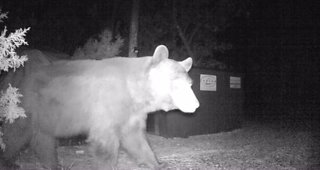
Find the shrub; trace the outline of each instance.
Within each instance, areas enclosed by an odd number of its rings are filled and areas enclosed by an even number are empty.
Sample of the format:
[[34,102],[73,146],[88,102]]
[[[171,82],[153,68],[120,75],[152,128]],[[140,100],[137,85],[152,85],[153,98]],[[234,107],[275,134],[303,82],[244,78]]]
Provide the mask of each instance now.
[[72,59],[97,59],[110,58],[116,56],[121,52],[120,50],[124,43],[124,40],[119,36],[117,36],[113,41],[112,34],[110,31],[106,29],[97,37],[99,38],[89,38],[85,45],[81,48],[76,49],[72,57]]
[[[2,70],[5,71],[9,71],[10,68],[13,68],[14,70],[22,65],[28,59],[27,56],[20,56],[16,54],[15,49],[22,45],[28,45],[24,38],[26,33],[30,28],[23,29],[19,29],[14,32],[7,35],[7,29],[5,26],[4,29],[1,33],[0,38],[0,75]],[[9,83],[9,86],[5,92],[0,91],[0,121],[3,121],[4,118],[6,122],[12,123],[17,118],[22,117],[26,117],[24,109],[18,106],[18,103],[21,103],[19,98],[23,95],[19,93],[17,88],[13,87]],[[7,18],[7,13],[2,13],[0,8],[0,23]],[[0,128],[0,148],[4,150],[5,146],[1,137],[3,134]]]

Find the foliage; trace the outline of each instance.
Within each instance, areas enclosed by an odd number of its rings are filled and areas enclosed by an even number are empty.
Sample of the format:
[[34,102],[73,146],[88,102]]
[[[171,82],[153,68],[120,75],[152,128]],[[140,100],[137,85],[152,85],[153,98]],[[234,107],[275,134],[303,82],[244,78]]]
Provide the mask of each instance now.
[[97,59],[110,58],[116,56],[121,52],[120,50],[124,43],[124,40],[119,36],[116,37],[114,41],[112,38],[112,34],[109,30],[105,29],[98,37],[99,38],[89,38],[85,45],[81,48],[76,49],[73,55],[72,59]]
[[[12,87],[10,83],[9,86],[6,91],[7,92],[0,91],[0,121],[3,122],[3,119],[5,123],[13,123],[15,119],[19,118],[20,117],[24,118],[26,117],[25,112],[25,110],[17,105],[20,103],[20,99],[19,98],[23,95],[18,92],[18,88]],[[3,142],[2,137],[3,135],[1,127],[0,128],[0,149],[4,150],[5,149],[5,145]]]
[[[148,5],[143,6],[144,10],[148,12],[141,14],[139,32],[140,30],[139,42],[140,48],[147,49],[149,52],[157,44],[166,44],[169,48],[172,57],[180,61],[189,55],[183,42],[177,30],[177,26],[179,26],[193,54],[194,65],[202,67],[204,63],[206,66],[217,65],[222,62],[228,61],[226,54],[234,48],[231,42],[226,40],[222,35],[226,34],[229,28],[234,26],[233,24],[237,22],[237,18],[245,17],[246,11],[246,1],[226,0],[211,1],[201,0],[196,1],[175,0],[171,1],[166,1],[161,5],[149,5],[153,3],[148,0]],[[222,69],[227,68],[224,66],[219,66],[218,69]],[[209,64],[201,62],[206,61],[210,62]],[[222,60],[219,62],[215,62],[218,60]]]
[[[26,32],[31,28],[23,29],[19,29],[12,33],[7,36],[7,29],[5,26],[4,29],[1,33],[0,38],[0,74],[2,70],[7,71],[11,68],[15,69],[21,66],[27,60],[27,56],[18,56],[15,51],[16,48],[22,45],[27,45],[25,38]],[[0,121],[6,120],[5,122],[13,123],[16,118],[22,117],[26,117],[24,109],[18,106],[20,102],[19,98],[23,95],[19,93],[17,88],[13,87],[9,83],[9,86],[5,92],[1,91],[0,94]],[[4,144],[1,136],[3,135],[0,128],[0,148],[4,150],[6,145]],[[7,18],[7,13],[3,13],[0,9],[0,22],[3,22],[3,19]]]
[[27,58],[25,55],[21,56],[18,56],[15,51],[16,47],[18,47],[22,45],[27,45],[27,43],[24,38],[24,37],[26,33],[30,28],[24,29],[19,29],[14,32],[15,33],[10,33],[7,37],[6,35],[7,31],[6,27],[5,27],[0,36],[0,70],[8,71],[10,67],[11,68],[15,69],[14,70],[22,65],[26,60],[27,62]]
[[2,23],[4,18],[5,20],[7,17],[8,12],[4,12],[3,14],[0,8],[0,23]]
[[12,87],[10,83],[9,86],[6,91],[7,92],[2,92],[1,90],[0,106],[0,120],[5,119],[5,122],[13,123],[16,118],[22,117],[26,117],[25,113],[23,108],[19,107],[18,105],[20,102],[19,98],[23,96],[23,95],[18,92],[18,88]]
[[[1,33],[0,38],[0,70],[8,71],[10,67],[11,68],[15,69],[14,70],[22,65],[26,60],[27,62],[27,57],[25,56],[18,56],[15,51],[16,48],[22,45],[26,45],[28,44],[25,40],[26,32],[31,29],[29,28],[31,27],[24,29],[19,29],[14,32],[7,35],[7,29],[5,26],[4,29]],[[7,13],[1,13],[1,9],[0,11],[0,22],[3,22],[3,19],[7,18]]]
[[[243,43],[237,41],[245,41],[246,27],[246,22],[249,15],[250,4],[254,2],[247,0],[218,0],[214,1],[202,0],[170,0],[156,1],[140,0],[138,46],[140,56],[149,55],[157,45],[166,43],[174,59],[185,59],[188,55],[179,35],[177,32],[176,25],[172,20],[175,18],[190,46],[195,64],[200,60],[212,58],[221,62],[231,64],[237,63],[239,55],[236,54],[238,44],[243,45]],[[123,39],[127,39],[129,34],[129,21],[131,10],[127,10],[131,5],[132,1],[121,0],[115,1],[85,1],[78,4],[75,0],[67,1],[61,1],[58,6],[53,0],[51,3],[44,3],[41,1],[31,1],[27,3],[21,3],[17,0],[13,0],[6,4],[13,10],[15,15],[11,19],[11,25],[18,28],[28,25],[32,25],[32,30],[28,39],[29,43],[43,49],[50,48],[70,54],[75,53],[75,49],[86,42],[88,38],[104,28],[109,28],[112,34],[112,41],[118,33]],[[32,10],[35,8],[47,9],[45,10]],[[174,16],[173,8],[176,11]],[[85,54],[84,49],[81,54]],[[95,44],[93,41],[89,43]],[[124,43],[124,47],[128,44]]]

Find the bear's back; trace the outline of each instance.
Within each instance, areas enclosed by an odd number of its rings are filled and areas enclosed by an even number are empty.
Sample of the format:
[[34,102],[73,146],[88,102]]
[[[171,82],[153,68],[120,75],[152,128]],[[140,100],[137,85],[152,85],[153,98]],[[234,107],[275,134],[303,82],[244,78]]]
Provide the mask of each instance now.
[[[145,73],[148,67],[150,61],[150,57],[136,58],[123,58],[119,57],[102,60],[82,60],[68,61],[64,60],[55,62],[49,65],[45,65],[41,66],[31,74],[26,77],[23,90],[24,97],[22,101],[25,109],[38,119],[37,123],[42,123],[38,126],[44,127],[48,132],[57,135],[66,136],[89,130],[89,127],[92,127],[91,122],[97,122],[92,117],[104,120],[108,120],[108,118],[103,118],[104,114],[96,115],[107,112],[109,117],[126,117],[120,114],[126,113],[126,105],[131,105],[129,90],[134,90],[132,86],[128,87],[128,81],[135,82],[145,78]],[[116,119],[120,121],[123,119]]]

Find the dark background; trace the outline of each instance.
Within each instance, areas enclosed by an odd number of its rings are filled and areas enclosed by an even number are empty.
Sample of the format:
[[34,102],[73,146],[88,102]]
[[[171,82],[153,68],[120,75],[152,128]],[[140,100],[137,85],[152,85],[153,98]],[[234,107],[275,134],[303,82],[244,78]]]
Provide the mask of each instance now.
[[[215,70],[229,71],[243,73],[245,77],[243,86],[245,90],[245,117],[251,120],[266,120],[286,122],[303,122],[307,124],[318,120],[320,88],[319,73],[319,30],[320,26],[319,17],[319,1],[285,0],[281,1],[273,0],[264,1],[260,0],[255,1],[245,0],[240,1],[234,0],[218,0],[214,1],[204,0],[166,0],[160,1],[140,0],[139,25],[139,56],[151,55],[155,47],[160,44],[167,45],[174,59],[184,59],[188,55],[175,27],[173,17],[177,19],[195,54],[194,59],[200,63],[197,67],[208,67]],[[28,48],[34,48],[52,51],[59,51],[72,55],[74,50],[85,43],[88,38],[96,35],[106,28],[110,30],[114,36],[120,35],[125,41],[121,55],[126,56],[130,22],[131,8],[132,2],[127,0],[92,0],[88,1],[68,0],[7,0],[0,3],[1,10],[9,12],[8,18],[1,25],[1,29],[5,24],[11,32],[17,28],[32,27],[27,34]],[[216,62],[223,63],[224,67],[217,67],[207,64]],[[173,8],[177,14],[173,15]]]

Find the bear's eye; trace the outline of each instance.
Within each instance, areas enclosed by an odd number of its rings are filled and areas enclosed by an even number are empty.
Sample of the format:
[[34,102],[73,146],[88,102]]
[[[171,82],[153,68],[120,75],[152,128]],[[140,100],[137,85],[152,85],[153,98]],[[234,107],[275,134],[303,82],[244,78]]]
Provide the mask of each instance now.
[[191,78],[187,77],[180,77],[172,81],[174,83],[172,84],[174,88],[186,87],[188,87],[186,86],[191,87],[193,82]]

